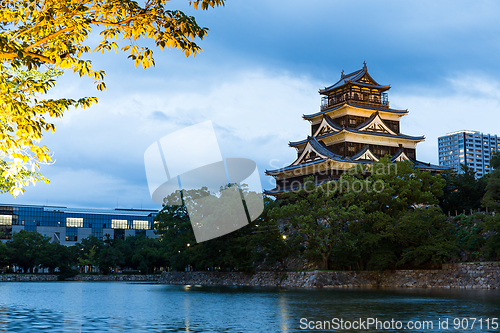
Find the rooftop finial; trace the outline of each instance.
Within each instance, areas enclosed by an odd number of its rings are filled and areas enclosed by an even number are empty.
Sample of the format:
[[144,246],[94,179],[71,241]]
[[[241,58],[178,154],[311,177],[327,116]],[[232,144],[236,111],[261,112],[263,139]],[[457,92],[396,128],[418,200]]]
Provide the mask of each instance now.
[[363,69],[367,69],[366,62],[365,60],[363,63],[363,66],[364,64]]
[[344,76],[344,70],[342,70],[341,73],[341,80]]

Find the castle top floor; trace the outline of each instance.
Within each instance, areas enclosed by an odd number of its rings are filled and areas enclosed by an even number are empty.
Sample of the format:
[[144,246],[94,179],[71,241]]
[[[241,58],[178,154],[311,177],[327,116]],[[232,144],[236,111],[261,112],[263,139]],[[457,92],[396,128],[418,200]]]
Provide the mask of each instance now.
[[344,103],[349,102],[353,104],[361,105],[374,106],[380,108],[389,108],[389,104],[387,92],[390,88],[390,85],[379,85],[368,73],[366,64],[365,62],[363,68],[357,71],[345,75],[343,71],[342,71],[340,80],[333,85],[320,90],[319,92],[322,96],[321,111],[338,106]]

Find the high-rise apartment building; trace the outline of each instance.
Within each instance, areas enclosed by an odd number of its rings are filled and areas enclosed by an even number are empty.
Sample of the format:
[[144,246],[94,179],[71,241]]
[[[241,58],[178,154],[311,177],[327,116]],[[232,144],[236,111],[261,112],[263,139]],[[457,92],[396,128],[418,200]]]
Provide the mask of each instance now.
[[477,131],[463,130],[450,133],[444,136],[438,138],[439,166],[451,167],[460,172],[460,165],[463,164],[474,169],[477,177],[483,176],[491,171],[490,162],[491,154],[496,151],[500,150],[500,138],[496,135],[484,134]]

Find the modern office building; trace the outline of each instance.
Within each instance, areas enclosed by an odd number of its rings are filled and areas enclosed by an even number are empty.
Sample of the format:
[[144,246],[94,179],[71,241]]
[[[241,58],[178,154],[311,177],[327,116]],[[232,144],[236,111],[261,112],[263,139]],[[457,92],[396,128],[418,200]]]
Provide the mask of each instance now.
[[438,143],[439,165],[453,168],[460,172],[460,165],[463,164],[474,169],[478,178],[492,171],[489,162],[490,162],[491,154],[496,151],[500,150],[500,138],[496,135],[484,134],[477,131],[463,130],[450,133],[438,138]]
[[98,209],[72,208],[51,206],[0,204],[0,239],[7,240],[11,238],[12,234],[21,230],[36,231],[45,236],[51,237],[54,242],[70,246],[91,235],[101,239],[107,234],[112,238],[121,238],[142,233],[149,237],[157,237],[153,230],[154,217],[159,213],[155,210],[131,209],[116,209],[112,210]]

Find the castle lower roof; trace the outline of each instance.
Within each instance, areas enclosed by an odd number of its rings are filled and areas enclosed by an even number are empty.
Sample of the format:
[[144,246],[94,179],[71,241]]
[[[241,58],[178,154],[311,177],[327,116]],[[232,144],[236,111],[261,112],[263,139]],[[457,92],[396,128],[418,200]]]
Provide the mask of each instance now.
[[303,115],[304,120],[305,119],[310,119],[322,115],[340,108],[346,105],[353,107],[370,110],[379,111],[398,114],[404,115],[408,113],[408,110],[401,110],[386,108],[379,107],[366,105],[361,105],[353,104],[348,101],[343,104],[312,114],[308,115]]

